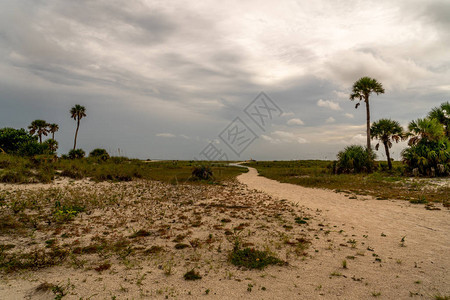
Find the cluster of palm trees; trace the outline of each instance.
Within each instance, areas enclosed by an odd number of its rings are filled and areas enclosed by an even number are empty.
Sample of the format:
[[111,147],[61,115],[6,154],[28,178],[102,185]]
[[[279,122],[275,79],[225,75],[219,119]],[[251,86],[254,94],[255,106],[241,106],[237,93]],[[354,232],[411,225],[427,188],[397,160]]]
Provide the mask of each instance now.
[[[44,143],[42,142],[42,136],[47,136],[50,132],[52,135],[51,139],[47,140],[46,143],[48,144],[51,151],[56,151],[57,147],[57,143],[55,139],[55,134],[59,129],[59,125],[54,123],[48,123],[44,120],[37,119],[31,122],[31,124],[28,128],[31,135],[37,135],[39,139],[40,144]],[[70,109],[70,114],[73,119],[77,121],[77,125],[75,134],[73,151],[76,149],[76,143],[80,124],[80,120],[84,117],[86,117],[86,108],[83,106],[77,104]]]
[[380,143],[384,146],[389,169],[393,169],[389,150],[395,142],[409,139],[408,144],[410,146],[402,151],[403,161],[413,169],[418,169],[421,174],[433,175],[437,169],[438,173],[444,174],[449,171],[450,165],[450,102],[442,103],[440,107],[433,108],[426,118],[422,119],[418,119],[409,123],[407,132],[397,121],[389,119],[381,119],[371,124],[370,119],[370,113],[369,98],[372,93],[381,94],[385,92],[382,84],[375,79],[368,77],[363,77],[354,83],[350,96],[350,100],[359,100],[355,107],[357,109],[361,101],[364,101],[366,106],[367,140],[366,152],[372,152],[371,141],[374,138],[380,141],[375,147],[375,151],[379,149]]
[[43,120],[34,120],[28,128],[31,135],[35,134],[39,137],[39,141],[42,145],[42,135],[46,136],[49,134],[47,133],[52,133],[52,138],[54,141],[54,134],[59,130],[59,126],[56,124],[50,124]]

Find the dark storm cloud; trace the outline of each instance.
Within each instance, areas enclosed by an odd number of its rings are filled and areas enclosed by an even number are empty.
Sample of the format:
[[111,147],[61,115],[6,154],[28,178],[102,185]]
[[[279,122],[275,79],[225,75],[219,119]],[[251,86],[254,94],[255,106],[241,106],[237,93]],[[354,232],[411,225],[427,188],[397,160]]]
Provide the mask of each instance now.
[[[41,118],[60,123],[59,139],[62,153],[71,148],[74,124],[67,114],[71,106],[78,103],[87,106],[88,114],[80,130],[80,145],[87,150],[101,146],[117,152],[119,147],[130,156],[168,158],[193,158],[206,141],[217,138],[217,134],[261,91],[265,91],[288,115],[274,120],[269,130],[248,151],[262,158],[270,159],[274,152],[279,158],[294,158],[292,152],[323,157],[346,143],[357,142],[364,130],[360,127],[365,117],[363,109],[356,110],[347,96],[352,83],[362,76],[374,76],[386,86],[386,94],[373,98],[373,118],[392,117],[404,123],[424,115],[426,111],[448,98],[450,87],[447,79],[450,75],[449,1],[398,1],[354,1],[344,4],[331,1],[282,2],[230,1],[225,4],[212,1],[190,2],[163,1],[10,1],[0,3],[0,126],[26,127],[33,119]],[[342,110],[317,105],[319,100],[338,105]],[[304,124],[298,121],[288,124],[289,119],[300,119]]]

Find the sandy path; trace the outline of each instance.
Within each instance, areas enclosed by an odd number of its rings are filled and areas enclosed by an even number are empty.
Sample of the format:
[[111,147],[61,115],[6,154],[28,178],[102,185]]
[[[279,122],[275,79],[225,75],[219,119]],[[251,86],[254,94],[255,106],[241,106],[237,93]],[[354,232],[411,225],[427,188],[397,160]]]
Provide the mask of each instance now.
[[[291,184],[282,183],[259,176],[256,169],[250,167],[248,172],[239,176],[238,180],[252,189],[256,189],[267,193],[272,196],[291,201],[315,210],[323,210],[323,216],[329,223],[331,227],[336,226],[336,230],[342,230],[359,243],[359,249],[367,250],[365,256],[380,257],[382,261],[379,268],[369,267],[360,260],[349,261],[349,270],[355,267],[355,272],[363,274],[367,281],[373,283],[374,294],[380,292],[382,298],[409,298],[409,296],[421,296],[427,298],[432,298],[438,294],[450,296],[450,211],[440,206],[442,210],[436,211],[429,211],[424,209],[424,205],[413,205],[406,201],[390,200],[378,200],[368,197],[357,199],[350,199],[341,194],[328,190],[307,188]],[[358,298],[358,288],[347,286],[341,294],[345,298]],[[322,270],[313,270],[318,274],[310,274],[310,281],[323,277]],[[405,236],[405,248],[400,245],[401,238]],[[327,264],[327,257],[322,255],[323,263]],[[334,288],[338,289],[342,287],[338,283]]]

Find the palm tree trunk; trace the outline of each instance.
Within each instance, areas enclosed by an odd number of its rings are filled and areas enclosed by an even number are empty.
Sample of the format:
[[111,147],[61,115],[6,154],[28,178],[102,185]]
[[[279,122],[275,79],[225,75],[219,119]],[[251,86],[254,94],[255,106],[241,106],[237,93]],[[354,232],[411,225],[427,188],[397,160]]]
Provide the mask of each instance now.
[[366,110],[367,120],[367,151],[371,151],[371,146],[370,121],[370,115],[369,98],[369,94],[365,95]]
[[77,127],[75,135],[74,143],[74,147],[73,150],[77,149],[76,148],[76,144],[77,136],[79,128],[80,123],[80,119],[78,117],[77,122]]
[[41,143],[42,145],[42,134],[39,134],[40,145]]
[[389,170],[392,170],[392,164],[390,156],[389,149],[387,143],[383,143],[384,145],[387,159]]
[[55,132],[52,132],[52,138],[54,141],[54,136]]

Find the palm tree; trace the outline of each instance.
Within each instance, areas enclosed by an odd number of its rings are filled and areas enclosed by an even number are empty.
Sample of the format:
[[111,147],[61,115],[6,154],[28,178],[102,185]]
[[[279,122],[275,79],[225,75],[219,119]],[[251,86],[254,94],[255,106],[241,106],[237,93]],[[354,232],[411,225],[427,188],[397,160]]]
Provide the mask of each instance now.
[[[377,94],[384,93],[385,91],[381,83],[380,83],[375,79],[368,77],[363,77],[354,83],[352,88],[352,92],[350,96],[350,100],[360,99],[358,100],[360,101],[364,100],[366,105],[367,135],[367,151],[371,151],[370,124],[370,116],[369,97],[372,92]],[[360,102],[355,105],[355,108],[359,108]]]
[[433,108],[431,112],[427,116],[431,119],[437,119],[444,127],[446,136],[450,139],[450,104],[447,100],[447,102],[441,104],[440,107]]
[[48,124],[49,132],[52,133],[52,138],[54,141],[54,137],[55,131],[56,133],[59,129],[59,126],[57,124],[53,123],[54,124]]
[[444,126],[436,119],[425,118],[415,120],[409,123],[408,129],[409,143],[408,141],[409,147],[403,150],[402,153],[403,161],[408,165],[411,170],[417,168],[420,174],[425,174],[430,175],[435,174],[437,169],[438,174],[445,174],[449,171],[450,155],[450,142],[444,132]]
[[77,126],[74,141],[74,145],[73,150],[77,149],[76,148],[76,144],[77,136],[81,119],[86,116],[86,108],[83,106],[77,104],[73,107],[72,107],[70,111],[71,117],[72,118],[77,121]]
[[[370,131],[372,135],[372,139],[375,138],[379,139],[383,144],[385,148],[385,151],[387,159],[389,170],[392,170],[392,164],[390,156],[389,150],[392,146],[392,141],[395,141],[397,143],[405,136],[403,128],[398,122],[388,119],[380,119],[380,120],[372,124]],[[378,151],[380,143],[379,143],[374,147]]]
[[416,145],[420,142],[424,142],[426,143],[431,142],[435,142],[439,140],[445,136],[444,132],[444,128],[442,124],[436,119],[432,119],[426,118],[422,119],[418,119],[410,122],[408,126],[408,131],[409,129],[408,135],[410,138],[408,143],[411,147],[411,145]]
[[28,128],[29,130],[30,128],[30,134],[33,135],[36,133],[38,135],[40,143],[42,144],[42,135],[43,135],[47,136],[48,132],[49,132],[47,128],[48,124],[46,121],[42,120],[34,120]]

